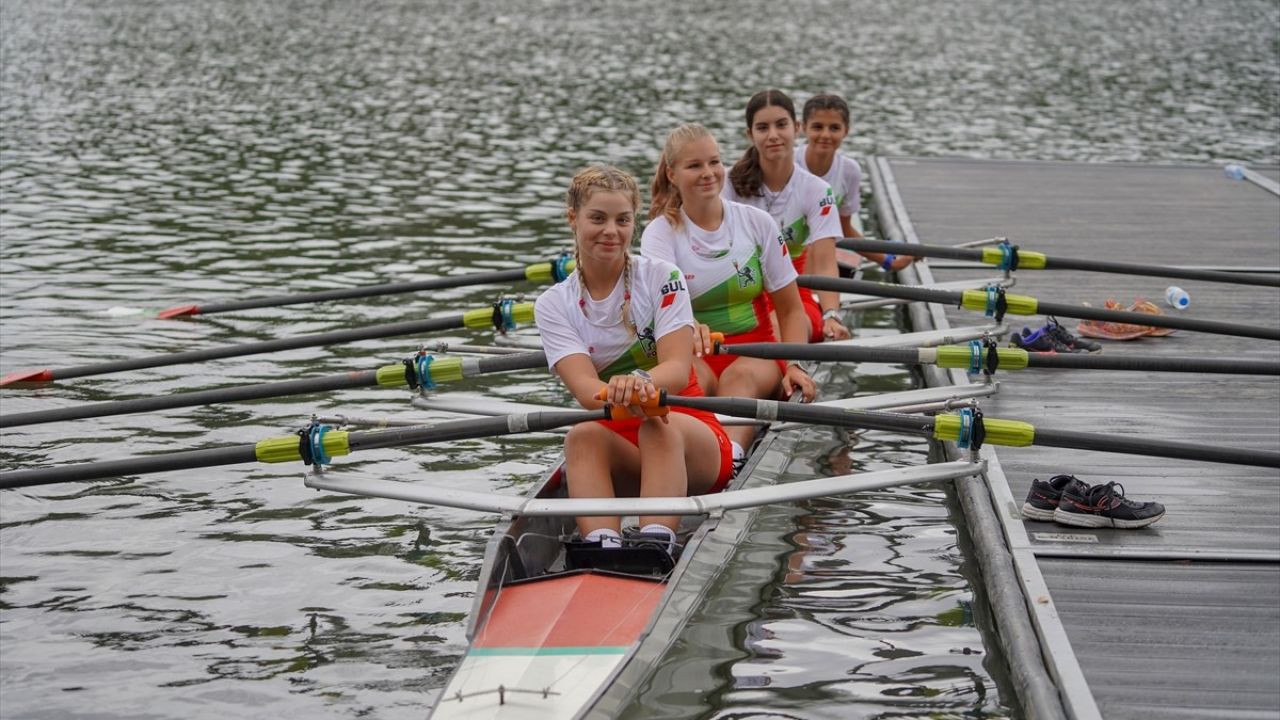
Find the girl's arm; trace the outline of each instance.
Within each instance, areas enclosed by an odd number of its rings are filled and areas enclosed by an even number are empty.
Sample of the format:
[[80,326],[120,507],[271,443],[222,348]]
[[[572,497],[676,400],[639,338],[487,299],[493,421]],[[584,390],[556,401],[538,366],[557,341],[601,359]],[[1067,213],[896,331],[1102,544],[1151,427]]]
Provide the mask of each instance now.
[[[835,237],[827,237],[812,242],[806,251],[809,255],[805,267],[810,273],[827,277],[838,278],[839,274],[836,256]],[[834,291],[817,291],[817,295],[822,312],[822,325],[824,338],[842,340],[851,338],[852,334],[838,319],[840,299],[839,293]]]
[[[658,364],[648,372],[650,381],[636,374],[615,375],[606,382],[599,378],[588,356],[581,354],[575,354],[564,357],[555,366],[555,371],[582,407],[589,410],[601,409],[605,404],[630,405],[634,399],[642,403],[655,396],[661,388],[675,395],[687,386],[692,363],[693,329],[686,326],[658,338],[657,345]],[[607,400],[601,400],[597,397],[602,388],[608,388]],[[637,408],[633,408],[633,415],[644,416]]]
[[[793,281],[771,293],[781,329],[781,341],[789,343],[806,343],[809,335],[809,323],[803,309],[797,285]],[[816,385],[798,364],[789,363],[783,378],[783,393],[789,395],[799,388],[805,402],[811,402],[816,396]]]

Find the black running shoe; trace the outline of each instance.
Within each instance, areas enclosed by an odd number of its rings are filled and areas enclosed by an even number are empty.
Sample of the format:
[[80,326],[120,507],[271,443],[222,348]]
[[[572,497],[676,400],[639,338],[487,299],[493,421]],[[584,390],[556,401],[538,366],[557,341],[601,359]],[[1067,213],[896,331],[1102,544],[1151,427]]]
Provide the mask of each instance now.
[[1071,348],[1061,343],[1048,329],[1047,325],[1034,331],[1024,327],[1020,333],[1016,334],[1011,338],[1010,345],[1032,352],[1045,353],[1069,353],[1074,352]]
[[1165,506],[1155,501],[1137,502],[1126,498],[1123,486],[1115,482],[1109,482],[1104,485],[1087,487],[1083,492],[1071,485],[1065,489],[1053,517],[1054,521],[1061,524],[1080,527],[1108,527],[1129,529],[1145,527],[1159,521],[1165,514]]
[[1058,342],[1068,347],[1074,352],[1085,352],[1094,353],[1102,350],[1102,345],[1092,340],[1073,335],[1051,315],[1045,328]]
[[1072,475],[1057,475],[1046,481],[1034,479],[1021,511],[1023,516],[1029,519],[1044,521],[1052,521],[1055,517],[1055,511],[1058,507],[1064,492],[1068,487],[1072,487],[1075,495],[1082,495],[1087,491],[1089,486]]

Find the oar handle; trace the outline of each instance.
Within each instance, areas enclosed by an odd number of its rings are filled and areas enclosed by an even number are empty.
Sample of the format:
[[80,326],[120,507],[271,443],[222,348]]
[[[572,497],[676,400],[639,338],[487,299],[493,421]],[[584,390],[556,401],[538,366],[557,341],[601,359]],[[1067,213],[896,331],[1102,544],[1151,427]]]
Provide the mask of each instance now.
[[[616,421],[627,420],[636,417],[630,412],[631,407],[640,407],[646,417],[660,417],[668,415],[670,408],[662,402],[666,395],[666,389],[659,389],[658,393],[650,396],[642,402],[637,391],[633,391],[627,402],[622,405],[606,404],[605,409],[611,419]],[[606,385],[600,389],[594,397],[599,400],[604,401],[608,399],[609,389]]]

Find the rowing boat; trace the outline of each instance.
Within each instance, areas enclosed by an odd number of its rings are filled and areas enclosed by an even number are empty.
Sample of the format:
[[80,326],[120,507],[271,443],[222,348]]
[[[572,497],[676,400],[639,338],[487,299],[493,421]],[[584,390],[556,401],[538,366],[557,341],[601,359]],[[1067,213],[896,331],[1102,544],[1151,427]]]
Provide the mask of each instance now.
[[[600,556],[617,555],[618,563],[579,559],[567,541],[576,524],[572,516],[517,516],[502,521],[488,544],[467,631],[470,646],[435,705],[432,717],[441,719],[494,717],[577,718],[596,712],[611,716],[623,707],[671,643],[737,543],[720,516],[684,516],[678,534],[682,550],[674,567],[664,551],[653,546],[602,552]],[[761,462],[779,435],[766,429],[758,434],[749,461],[728,487],[729,491],[773,481]],[[541,499],[565,497],[564,473],[559,466],[544,476],[529,496]]]

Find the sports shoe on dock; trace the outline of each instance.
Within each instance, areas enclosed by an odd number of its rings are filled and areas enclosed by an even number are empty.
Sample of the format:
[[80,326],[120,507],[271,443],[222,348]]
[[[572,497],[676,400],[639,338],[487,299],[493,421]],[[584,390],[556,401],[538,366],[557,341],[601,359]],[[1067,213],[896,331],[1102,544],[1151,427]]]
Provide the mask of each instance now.
[[1080,527],[1108,527],[1130,529],[1146,527],[1160,520],[1165,514],[1165,506],[1155,501],[1139,502],[1126,498],[1123,486],[1115,481],[1091,487],[1081,483],[1081,486],[1069,485],[1064,489],[1053,518],[1055,522],[1065,525]]
[[1050,316],[1048,322],[1045,327],[1052,336],[1060,343],[1070,348],[1074,352],[1086,352],[1093,353],[1102,351],[1102,344],[1089,339],[1075,336],[1057,321],[1056,317]]
[[1027,327],[1023,327],[1020,333],[1015,333],[1010,340],[1010,345],[1030,352],[1045,353],[1070,353],[1075,352],[1072,348],[1064,344],[1056,338],[1047,325],[1034,331]]
[[1025,518],[1043,521],[1051,521],[1055,519],[1055,513],[1065,490],[1072,485],[1075,494],[1079,495],[1087,492],[1089,485],[1071,475],[1060,474],[1053,477],[1046,481],[1034,479],[1021,511]]

